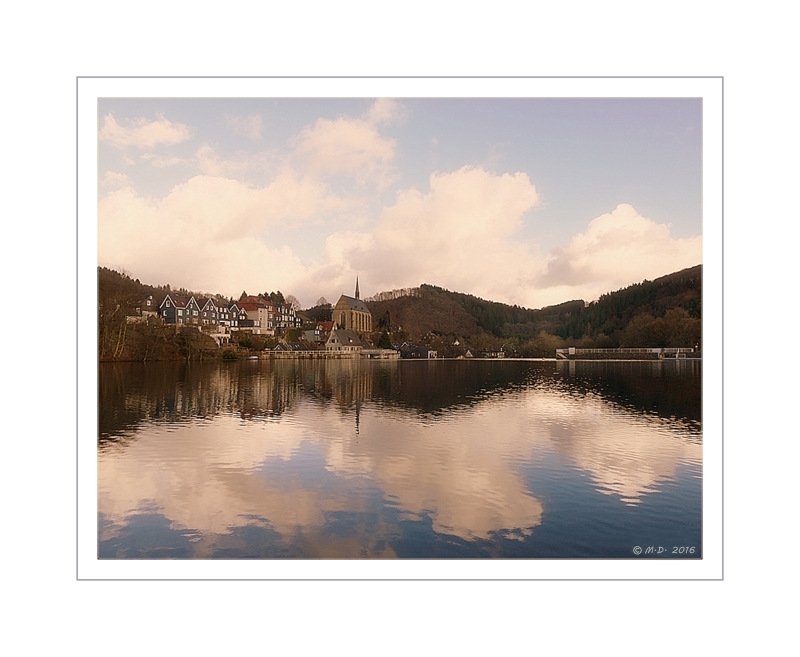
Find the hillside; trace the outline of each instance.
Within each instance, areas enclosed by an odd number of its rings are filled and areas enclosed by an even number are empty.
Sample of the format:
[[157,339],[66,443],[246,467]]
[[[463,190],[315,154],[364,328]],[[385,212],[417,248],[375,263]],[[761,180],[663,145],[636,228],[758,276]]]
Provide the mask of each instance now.
[[603,333],[610,336],[624,331],[635,318],[664,318],[670,311],[683,310],[692,319],[701,320],[702,282],[702,265],[693,267],[658,278],[652,281],[645,281],[602,296],[560,327],[558,334],[565,338],[580,338],[590,333]]
[[458,303],[453,294],[432,286],[424,285],[414,291],[414,295],[409,295],[390,300],[369,302],[369,308],[372,313],[374,326],[379,330],[387,329],[391,332],[403,330],[414,336],[419,337],[431,332],[468,336],[482,332],[478,318]]
[[487,349],[506,347],[529,353],[551,353],[558,346],[581,346],[585,347],[692,346],[699,345],[701,334],[701,318],[702,264],[649,281],[644,281],[604,295],[588,305],[579,299],[535,310],[499,303],[425,284],[409,295],[383,301],[372,301],[369,305],[376,327],[425,343],[439,342],[431,336],[450,336],[465,339]]
[[[644,281],[604,295],[588,306],[581,299],[539,309],[529,309],[492,301],[426,284],[414,289],[404,290],[401,295],[386,294],[368,302],[375,329],[372,339],[376,344],[385,330],[394,342],[410,341],[437,350],[440,356],[463,356],[468,348],[474,353],[503,349],[506,353],[522,356],[552,356],[557,348],[568,346],[609,348],[620,347],[647,347],[700,346],[701,337],[702,264],[652,280]],[[113,270],[98,268],[98,321],[99,355],[101,359],[157,359],[210,355],[217,350],[201,342],[190,344],[189,338],[148,325],[126,326],[125,316],[133,314],[147,295],[153,295],[157,305],[170,290],[169,285],[157,286],[143,284]],[[310,315],[320,314],[329,316],[330,304],[306,311]],[[221,295],[203,294],[215,298],[222,302],[227,301]],[[173,292],[185,295],[193,292],[181,289]]]

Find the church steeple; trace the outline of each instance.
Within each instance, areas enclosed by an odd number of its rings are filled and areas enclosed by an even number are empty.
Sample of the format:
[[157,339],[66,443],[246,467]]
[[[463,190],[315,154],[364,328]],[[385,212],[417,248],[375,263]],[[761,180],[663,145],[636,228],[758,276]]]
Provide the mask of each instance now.
[[359,284],[358,277],[358,275],[356,279],[355,294],[355,299],[360,299]]

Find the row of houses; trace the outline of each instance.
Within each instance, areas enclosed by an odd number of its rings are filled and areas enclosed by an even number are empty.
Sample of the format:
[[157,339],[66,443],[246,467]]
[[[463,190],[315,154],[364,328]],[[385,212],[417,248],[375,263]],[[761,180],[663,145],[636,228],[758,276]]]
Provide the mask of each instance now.
[[213,336],[220,342],[219,336],[229,335],[232,330],[248,330],[254,334],[271,336],[282,335],[289,329],[302,327],[302,319],[297,317],[295,309],[289,304],[276,303],[263,296],[244,296],[239,301],[226,304],[220,303],[212,298],[198,298],[168,293],[157,306],[153,296],[148,296],[144,301],[141,314],[142,320],[152,316],[158,317],[166,324],[189,327],[195,327]]
[[[302,329],[301,337],[303,342],[324,345],[324,350],[342,355],[363,353],[371,357],[386,357],[390,351],[403,358],[436,358],[436,352],[410,343],[394,344],[392,349],[377,349],[365,336],[373,330],[371,313],[360,297],[357,279],[354,296],[342,295],[332,310],[332,319],[328,321],[313,321],[302,314],[298,315],[291,304],[281,304],[263,296],[244,296],[235,302],[221,303],[213,298],[198,298],[169,293],[157,304],[152,295],[145,299],[139,316],[131,319],[135,321],[146,321],[151,317],[158,317],[163,323],[177,327],[194,327],[213,337],[220,345],[229,343],[232,331],[245,330],[255,335],[283,337],[289,329]],[[282,340],[277,350],[297,351],[307,349],[301,342],[293,343]]]
[[[437,351],[408,342],[393,343],[391,349],[378,349],[367,337],[373,328],[371,312],[360,298],[358,283],[356,280],[355,296],[342,295],[332,310],[332,319],[328,321],[315,321],[296,311],[291,304],[281,304],[261,295],[248,295],[235,302],[221,303],[213,298],[199,298],[168,293],[158,304],[152,295],[144,299],[140,313],[128,321],[146,321],[151,317],[157,317],[165,324],[183,328],[193,327],[212,337],[220,345],[228,344],[234,331],[244,330],[256,335],[284,337],[289,329],[303,329],[299,336],[302,342],[289,342],[282,339],[275,351],[304,351],[322,349],[326,352],[341,355],[363,355],[367,357],[391,357],[391,353],[402,358],[437,358]],[[467,349],[466,357],[472,357],[472,353]]]
[[292,304],[276,302],[262,295],[246,295],[235,302],[221,303],[213,298],[198,298],[169,293],[158,303],[153,296],[147,296],[137,317],[131,317],[129,321],[145,321],[150,317],[158,317],[166,324],[198,328],[210,334],[229,334],[231,330],[247,329],[255,335],[282,336],[290,329],[303,328],[311,334],[304,334],[304,339],[324,342],[334,327],[356,331],[361,334],[372,332],[372,315],[360,297],[358,283],[356,279],[355,297],[342,295],[332,310],[332,321],[319,323],[304,320],[302,316],[298,316]]

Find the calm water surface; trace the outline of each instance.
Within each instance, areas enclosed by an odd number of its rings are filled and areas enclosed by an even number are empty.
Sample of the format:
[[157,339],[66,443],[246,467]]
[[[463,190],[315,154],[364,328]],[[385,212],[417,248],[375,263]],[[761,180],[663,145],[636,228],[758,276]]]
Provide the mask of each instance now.
[[538,362],[515,360],[433,361],[281,360],[201,363],[104,364],[100,366],[98,468],[98,552],[100,558],[701,558],[702,492],[701,362]]

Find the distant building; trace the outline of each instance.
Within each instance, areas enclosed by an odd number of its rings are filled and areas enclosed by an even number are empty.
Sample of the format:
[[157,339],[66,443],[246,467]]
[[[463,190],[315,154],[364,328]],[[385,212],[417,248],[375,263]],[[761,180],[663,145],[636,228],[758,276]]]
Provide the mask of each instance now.
[[277,345],[275,346],[274,351],[293,352],[308,351],[310,347],[300,342],[289,342],[285,340],[281,339]]
[[332,310],[332,320],[337,327],[359,333],[367,333],[372,331],[372,315],[365,303],[360,298],[358,279],[356,279],[355,297],[342,295]]
[[126,315],[126,323],[147,323],[150,317],[158,318],[158,313],[155,305],[153,296],[149,294],[140,305],[134,309],[134,315]]
[[421,347],[409,342],[405,342],[400,346],[399,350],[401,358],[436,358],[438,353],[434,350],[431,350],[425,347]]
[[355,331],[346,329],[334,329],[331,333],[326,343],[326,351],[331,352],[360,352],[364,347],[363,343]]
[[164,322],[168,324],[199,325],[200,306],[194,298],[171,294],[166,295],[159,307],[159,312]]
[[240,322],[239,326],[248,328],[252,330],[253,334],[274,336],[277,322],[276,317],[277,313],[275,305],[269,300],[260,295],[256,296],[243,296],[237,303],[238,308],[245,311],[248,322],[244,323]]

